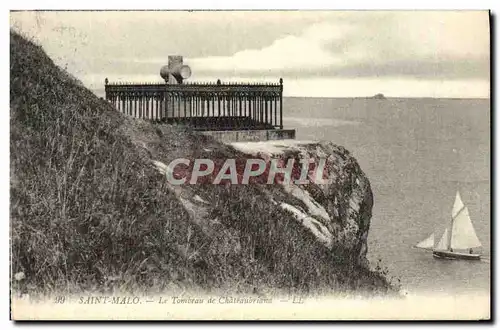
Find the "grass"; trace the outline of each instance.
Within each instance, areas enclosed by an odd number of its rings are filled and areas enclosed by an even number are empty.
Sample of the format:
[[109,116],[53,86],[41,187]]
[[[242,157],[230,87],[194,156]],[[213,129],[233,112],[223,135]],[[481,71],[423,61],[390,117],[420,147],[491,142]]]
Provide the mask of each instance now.
[[11,282],[15,291],[46,294],[53,292],[108,291],[156,291],[192,288],[207,290],[227,290],[236,292],[283,291],[345,293],[353,290],[384,294],[393,290],[381,271],[373,271],[357,263],[350,253],[339,246],[331,252],[315,240],[311,233],[298,224],[289,213],[269,203],[269,193],[284,196],[279,187],[201,185],[192,187],[193,192],[210,201],[206,223],[195,222],[172,190],[167,187],[166,180],[151,164],[151,160],[169,161],[180,156],[192,159],[207,152],[202,148],[211,149],[213,158],[218,159],[237,154],[233,150],[218,143],[210,138],[166,125],[157,125],[124,117],[103,100],[98,98],[68,73],[56,66],[40,47],[16,32],[11,31],[10,46],[11,188],[11,275],[24,273],[24,279]]

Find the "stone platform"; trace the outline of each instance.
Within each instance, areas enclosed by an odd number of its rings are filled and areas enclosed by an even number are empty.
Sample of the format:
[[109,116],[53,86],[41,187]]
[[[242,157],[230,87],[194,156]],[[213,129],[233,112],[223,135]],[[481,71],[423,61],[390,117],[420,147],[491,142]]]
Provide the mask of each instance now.
[[242,130],[220,131],[203,131],[199,133],[213,137],[217,140],[224,143],[233,142],[239,142],[262,141],[272,140],[295,139],[295,129],[264,129],[260,130]]

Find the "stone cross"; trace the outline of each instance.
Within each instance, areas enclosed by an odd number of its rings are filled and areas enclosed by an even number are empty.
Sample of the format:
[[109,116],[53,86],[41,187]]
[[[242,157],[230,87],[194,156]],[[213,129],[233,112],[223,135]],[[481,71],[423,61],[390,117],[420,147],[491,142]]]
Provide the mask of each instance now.
[[163,66],[160,71],[160,74],[167,84],[182,84],[185,79],[189,78],[191,74],[191,70],[189,66],[183,64],[183,57],[176,55],[169,55],[168,58],[168,65]]

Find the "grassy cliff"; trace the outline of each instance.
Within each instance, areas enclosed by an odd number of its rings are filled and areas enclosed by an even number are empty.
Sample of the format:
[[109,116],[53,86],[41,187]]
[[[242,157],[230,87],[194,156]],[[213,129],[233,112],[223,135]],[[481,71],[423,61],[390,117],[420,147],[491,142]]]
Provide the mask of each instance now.
[[236,150],[203,136],[178,128],[126,118],[105,101],[98,98],[75,79],[54,64],[41,48],[20,35],[11,31],[10,44],[11,189],[11,274],[24,274],[24,279],[13,280],[13,287],[18,291],[44,293],[88,290],[155,291],[191,288],[203,290],[228,290],[238,292],[292,291],[333,293],[359,291],[375,293],[384,293],[392,290],[381,272],[371,270],[339,246],[329,249],[320,243],[286,211],[269,202],[269,194],[286,198],[279,187],[203,185],[194,188],[188,193],[200,195],[209,207],[200,207],[168,185],[164,177],[152,163],[157,160],[167,163],[176,157],[195,158],[211,151],[211,156],[219,159],[239,154]]

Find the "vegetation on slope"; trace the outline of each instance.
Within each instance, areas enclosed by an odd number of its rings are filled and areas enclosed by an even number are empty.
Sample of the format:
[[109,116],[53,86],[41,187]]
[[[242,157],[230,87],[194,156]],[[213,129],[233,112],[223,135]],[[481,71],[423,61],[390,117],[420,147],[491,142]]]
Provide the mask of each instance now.
[[343,292],[360,289],[372,292],[385,292],[391,288],[382,275],[356,264],[340,250],[334,254],[319,243],[286,212],[269,203],[268,195],[259,186],[199,186],[200,194],[213,203],[210,217],[217,220],[210,230],[193,221],[175,193],[168,187],[165,179],[152,164],[152,160],[168,161],[176,157],[194,158],[204,152],[202,148],[210,148],[221,156],[234,155],[235,151],[208,138],[166,125],[159,126],[126,118],[105,101],[98,98],[67,73],[56,66],[40,47],[11,31],[10,41],[11,191],[11,273],[24,273],[25,279],[12,283],[17,290],[33,292],[96,290],[147,291],[172,290],[180,288],[221,289],[243,292],[268,289]]

